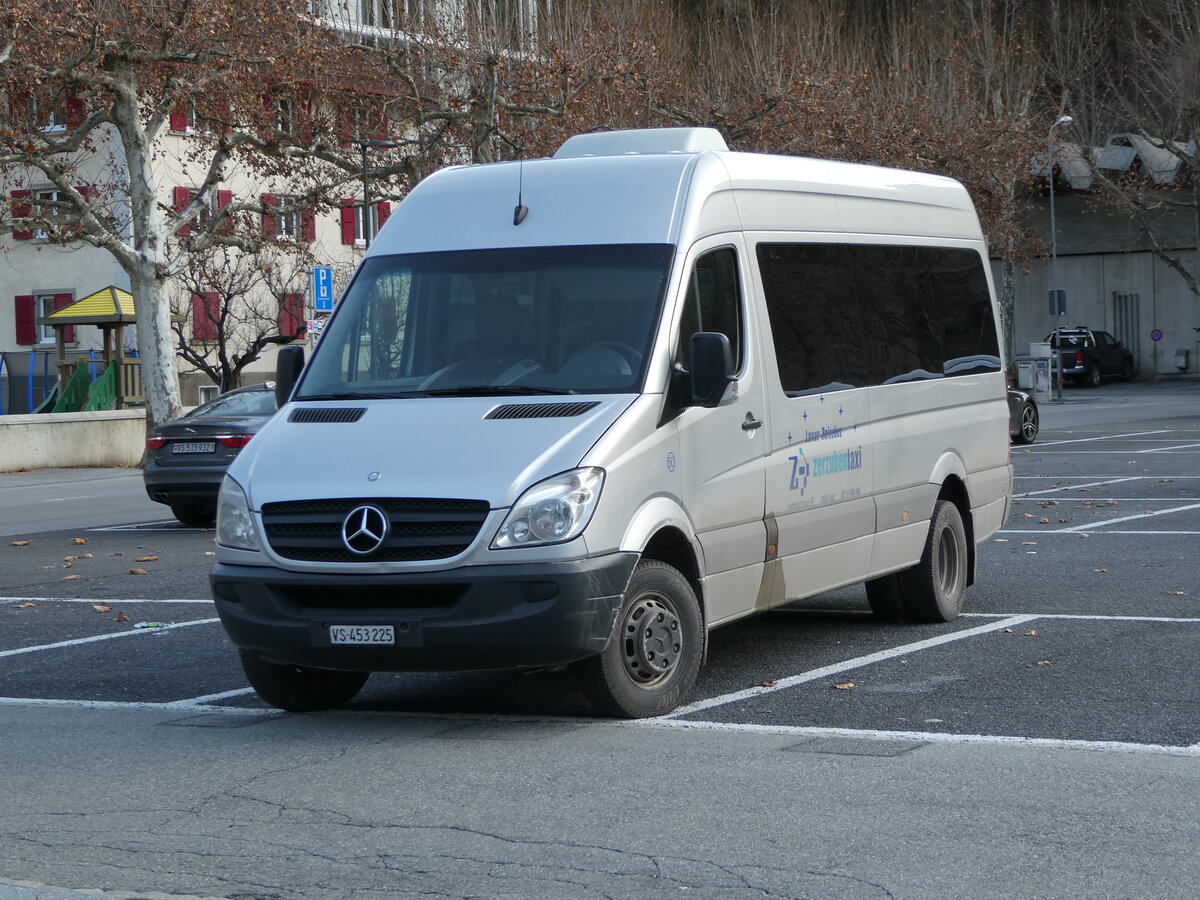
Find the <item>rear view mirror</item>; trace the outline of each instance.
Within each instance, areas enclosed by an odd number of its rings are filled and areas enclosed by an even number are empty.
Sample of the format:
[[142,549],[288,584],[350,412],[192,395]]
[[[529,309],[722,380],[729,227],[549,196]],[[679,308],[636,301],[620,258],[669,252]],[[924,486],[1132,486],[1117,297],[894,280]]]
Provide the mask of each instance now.
[[733,372],[733,358],[728,338],[725,334],[712,332],[698,332],[691,336],[691,352],[692,360],[691,381],[692,405],[712,409],[720,404],[728,386],[736,381]]
[[304,364],[304,348],[297,346],[285,346],[278,351],[277,360],[277,370],[275,384],[276,407],[282,407],[289,399],[299,374]]

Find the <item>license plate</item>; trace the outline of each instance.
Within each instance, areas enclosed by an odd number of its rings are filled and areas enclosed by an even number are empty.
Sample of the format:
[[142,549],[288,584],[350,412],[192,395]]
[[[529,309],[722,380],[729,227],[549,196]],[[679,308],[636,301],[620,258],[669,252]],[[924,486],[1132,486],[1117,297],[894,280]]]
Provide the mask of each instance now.
[[215,451],[215,441],[178,441],[172,443],[172,453],[210,453]]
[[329,625],[329,632],[330,643],[337,645],[395,645],[394,625],[357,626],[345,625]]

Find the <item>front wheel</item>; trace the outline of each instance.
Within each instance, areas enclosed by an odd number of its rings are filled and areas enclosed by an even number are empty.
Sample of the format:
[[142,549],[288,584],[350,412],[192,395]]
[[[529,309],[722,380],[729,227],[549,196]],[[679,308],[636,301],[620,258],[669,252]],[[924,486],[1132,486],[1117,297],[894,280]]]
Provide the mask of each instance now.
[[241,662],[249,683],[264,701],[280,709],[296,712],[311,712],[339,707],[350,701],[360,690],[369,676],[369,672],[329,670],[296,665],[275,663],[265,660],[255,651],[240,650]]
[[642,560],[636,567],[627,586],[607,647],[598,655],[579,662],[576,669],[583,692],[601,714],[614,717],[641,718],[662,715],[677,707],[694,683],[702,660],[705,632],[695,591],[678,570],[658,560]]

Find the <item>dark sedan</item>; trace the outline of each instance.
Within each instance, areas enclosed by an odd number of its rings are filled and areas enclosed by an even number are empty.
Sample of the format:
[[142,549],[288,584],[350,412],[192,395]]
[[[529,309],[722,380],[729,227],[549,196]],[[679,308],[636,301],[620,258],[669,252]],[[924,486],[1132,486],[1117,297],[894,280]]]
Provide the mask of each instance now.
[[273,382],[233,390],[202,405],[181,417],[157,427],[147,441],[143,478],[150,499],[169,505],[176,519],[185,525],[208,526],[214,521],[220,485],[228,465],[276,411]]
[[1025,444],[1030,444],[1034,442],[1039,430],[1039,412],[1036,402],[1031,394],[1025,391],[1011,388],[1007,391],[1010,416],[1010,433],[1014,443]]

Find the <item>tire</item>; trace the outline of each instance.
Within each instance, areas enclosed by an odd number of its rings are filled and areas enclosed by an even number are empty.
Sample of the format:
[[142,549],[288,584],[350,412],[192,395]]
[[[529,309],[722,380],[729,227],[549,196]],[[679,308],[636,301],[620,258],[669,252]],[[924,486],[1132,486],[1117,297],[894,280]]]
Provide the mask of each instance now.
[[939,500],[936,504],[925,546],[919,564],[899,575],[905,610],[914,621],[930,623],[951,621],[958,617],[963,607],[967,578],[968,560],[966,531],[958,509],[951,501]]
[[1099,365],[1093,364],[1088,370],[1086,374],[1085,384],[1089,387],[1096,388],[1101,386],[1103,378]]
[[341,707],[359,692],[369,676],[368,672],[329,670],[265,661],[256,651],[240,650],[243,669],[250,684],[264,701],[280,709],[296,712],[309,712]]
[[1039,429],[1039,415],[1036,405],[1026,402],[1021,408],[1017,431],[1013,438],[1014,442],[1020,444],[1032,444],[1036,439]]
[[703,657],[705,633],[696,594],[679,570],[657,560],[641,560],[633,572],[620,605],[606,650],[575,665],[576,673],[584,694],[601,715],[622,718],[642,718],[663,715],[677,707],[693,686]]
[[170,507],[173,515],[183,525],[194,527],[209,527],[214,524],[216,512],[215,507],[201,504],[193,504],[191,505],[174,505]]
[[1135,375],[1135,367],[1132,360],[1127,359],[1123,364],[1122,369],[1122,379],[1127,382],[1133,382]]

